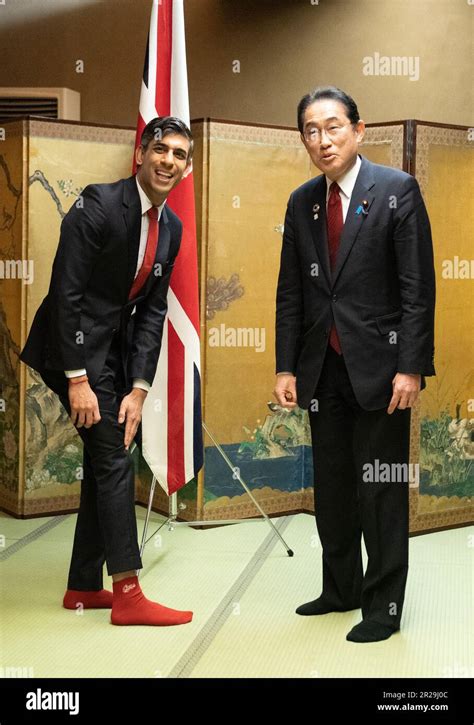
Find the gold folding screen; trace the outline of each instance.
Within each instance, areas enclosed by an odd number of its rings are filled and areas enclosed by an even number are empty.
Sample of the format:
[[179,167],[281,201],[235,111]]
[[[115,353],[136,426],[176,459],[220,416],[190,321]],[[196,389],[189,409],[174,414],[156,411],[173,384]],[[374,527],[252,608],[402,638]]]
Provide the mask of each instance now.
[[87,184],[113,180],[130,174],[134,135],[132,130],[67,122],[33,119],[4,123],[5,138],[0,147],[0,192],[4,216],[0,231],[0,246],[3,263],[1,285],[2,350],[0,376],[6,411],[0,414],[0,471],[0,507],[18,516],[42,515],[74,510],[78,507],[82,467],[82,445],[57,397],[46,387],[37,373],[19,362],[18,356],[39,304],[47,291],[62,218]]
[[[274,299],[286,202],[291,191],[315,174],[296,130],[208,120],[194,121],[195,151],[194,165],[200,269],[203,411],[205,422],[269,514],[313,510],[309,429],[305,413],[277,414],[268,409],[274,380]],[[50,394],[36,374],[18,363],[18,353],[48,282],[62,217],[86,183],[111,181],[129,175],[134,138],[134,130],[32,119],[5,124],[6,138],[0,150],[0,189],[4,208],[0,236],[3,271],[8,260],[32,261],[33,283],[26,278],[2,279],[2,325],[0,441],[1,464],[0,507],[16,515],[31,516],[77,509],[81,474],[81,445],[54,395]],[[412,532],[465,523],[471,518],[472,464],[470,409],[472,342],[464,332],[472,314],[471,286],[460,270],[460,260],[469,259],[468,236],[472,223],[472,188],[452,183],[453,177],[468,180],[472,154],[466,130],[405,121],[369,126],[361,152],[371,160],[411,171],[420,181],[432,222],[438,284],[436,359],[438,378],[430,379],[420,406],[414,411],[411,441],[411,462],[420,464],[420,479],[409,489]],[[204,474],[179,492],[183,518],[196,521],[256,516],[257,511],[207,436]],[[150,479],[146,464],[137,456],[137,502],[147,502]],[[168,499],[160,488],[155,495],[154,508],[167,512]]]
[[1,201],[0,244],[1,267],[0,286],[0,441],[0,502],[3,508],[17,514],[22,512],[21,504],[22,492],[19,481],[23,478],[22,455],[20,440],[20,374],[18,356],[20,352],[22,308],[26,288],[17,279],[17,260],[23,260],[24,204],[24,196],[22,192],[25,176],[23,162],[24,135],[21,122],[8,125],[5,137],[0,146],[0,197]]
[[472,129],[418,121],[412,123],[412,150],[410,170],[417,178],[428,208],[433,234],[437,290],[435,341],[435,361],[437,376],[429,378],[418,409],[420,442],[417,458],[420,464],[419,494],[412,506],[411,519],[416,529],[423,530],[452,526],[473,520],[474,468],[474,341],[472,336],[474,301],[473,285],[474,271],[472,232],[474,225],[474,189]]

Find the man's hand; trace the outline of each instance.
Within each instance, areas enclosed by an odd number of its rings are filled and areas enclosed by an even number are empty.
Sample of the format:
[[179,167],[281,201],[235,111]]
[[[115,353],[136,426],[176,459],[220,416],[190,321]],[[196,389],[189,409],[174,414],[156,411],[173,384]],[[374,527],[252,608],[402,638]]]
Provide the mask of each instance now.
[[147,392],[139,388],[134,388],[129,394],[123,398],[119,411],[118,422],[122,424],[125,420],[125,432],[124,443],[127,451],[134,438],[141,420],[143,404],[147,394]]
[[288,409],[292,409],[297,406],[296,383],[296,377],[290,374],[282,373],[277,374],[274,392],[274,396],[281,407]]
[[91,388],[87,380],[77,383],[69,383],[68,390],[68,394],[71,411],[70,419],[77,428],[83,427],[90,428],[93,424],[98,423],[101,419],[97,397]]
[[396,408],[404,409],[413,407],[418,398],[421,385],[421,374],[411,374],[397,373],[392,381],[393,393],[387,412],[388,414],[392,414]]

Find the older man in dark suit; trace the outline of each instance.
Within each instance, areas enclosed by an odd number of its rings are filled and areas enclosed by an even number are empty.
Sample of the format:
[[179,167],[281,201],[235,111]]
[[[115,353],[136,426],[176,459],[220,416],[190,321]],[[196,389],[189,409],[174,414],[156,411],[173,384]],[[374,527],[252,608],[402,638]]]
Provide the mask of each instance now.
[[[93,184],[86,187],[63,221],[49,289],[35,317],[21,359],[39,372],[48,386],[58,393],[84,443],[84,465],[80,504],[66,594],[63,601],[65,608],[88,607],[112,608],[111,622],[118,625],[172,625],[191,621],[193,612],[173,610],[144,598],[136,575],[141,566],[134,506],[134,470],[129,448],[139,429],[143,403],[153,381],[160,351],[170,278],[181,241],[182,227],[180,220],[165,204],[168,194],[191,170],[193,142],[189,128],[177,118],[165,117],[153,119],[145,128],[136,152],[137,175],[109,184]],[[103,589],[102,572],[104,561],[113,580],[113,593]]]
[[[298,106],[298,124],[303,142],[311,158],[322,174],[291,193],[286,214],[277,297],[276,334],[277,379],[274,393],[281,406],[308,408],[313,442],[314,480],[316,521],[322,545],[323,585],[320,597],[297,608],[299,615],[318,615],[362,607],[362,620],[347,635],[348,641],[367,642],[387,639],[400,625],[408,567],[408,471],[410,411],[425,385],[424,376],[433,376],[435,283],[431,234],[427,213],[416,179],[401,171],[369,162],[357,153],[365,128],[353,99],[337,87],[324,87],[305,96]],[[364,575],[361,551],[361,533],[369,556]]]

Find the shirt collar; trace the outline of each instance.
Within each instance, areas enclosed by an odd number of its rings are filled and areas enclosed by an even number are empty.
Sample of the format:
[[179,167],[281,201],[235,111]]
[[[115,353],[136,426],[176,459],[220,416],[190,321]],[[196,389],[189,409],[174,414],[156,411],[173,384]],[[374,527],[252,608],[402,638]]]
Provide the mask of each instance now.
[[[337,180],[337,183],[341,190],[348,199],[351,197],[356,181],[361,165],[361,159],[359,155],[357,155],[356,161],[352,168],[350,169]],[[327,191],[327,199],[329,194],[329,187],[332,182],[326,175]]]
[[[139,195],[141,204],[141,215],[145,214],[153,205],[142,188],[136,175],[135,178]],[[158,220],[160,220],[161,214],[164,206],[166,202],[166,198],[165,200],[158,208],[157,206],[158,212]]]

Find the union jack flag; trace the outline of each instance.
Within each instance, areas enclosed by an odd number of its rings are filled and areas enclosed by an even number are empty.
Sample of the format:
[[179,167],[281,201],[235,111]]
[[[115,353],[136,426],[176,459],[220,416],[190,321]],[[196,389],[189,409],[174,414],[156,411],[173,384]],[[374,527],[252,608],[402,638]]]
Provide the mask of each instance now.
[[[169,195],[167,203],[183,222],[183,233],[181,245],[173,270],[168,295],[168,315],[164,326],[161,352],[154,381],[144,405],[142,419],[142,453],[153,474],[168,495],[173,494],[196,476],[203,463],[203,449],[201,416],[199,310],[196,231],[193,176],[191,172]],[[153,0],[141,91],[135,147],[139,144],[143,127],[155,117],[169,115],[178,117],[190,126],[183,0]]]

